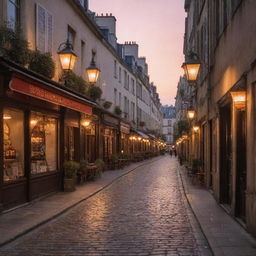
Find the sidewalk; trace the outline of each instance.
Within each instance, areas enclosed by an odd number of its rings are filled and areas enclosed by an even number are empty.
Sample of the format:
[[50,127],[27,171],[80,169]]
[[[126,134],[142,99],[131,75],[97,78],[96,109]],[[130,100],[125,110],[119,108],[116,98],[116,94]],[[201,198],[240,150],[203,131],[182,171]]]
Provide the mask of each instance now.
[[191,182],[186,173],[186,169],[183,167],[180,168],[180,173],[185,191],[186,196],[191,207],[202,229],[215,256],[256,256],[256,240],[248,233],[231,217],[219,206],[214,198],[211,193],[207,190],[201,187],[197,186],[191,184]]
[[34,201],[12,211],[6,213],[0,214],[0,228],[1,232],[0,239],[0,246],[1,246],[30,231],[52,219],[65,212],[82,201],[87,199],[110,185],[116,180],[142,165],[159,160],[161,156],[150,159],[141,162],[132,164],[121,170],[105,171],[100,178],[92,182],[88,182],[82,185],[78,185],[76,191],[70,193],[58,192],[36,201]]

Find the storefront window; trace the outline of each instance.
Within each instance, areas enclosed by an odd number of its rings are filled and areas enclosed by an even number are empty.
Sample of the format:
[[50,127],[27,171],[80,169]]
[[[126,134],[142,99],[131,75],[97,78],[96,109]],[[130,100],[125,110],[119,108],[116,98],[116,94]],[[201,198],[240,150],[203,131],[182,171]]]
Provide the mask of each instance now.
[[12,109],[4,109],[3,114],[3,125],[4,149],[3,147],[4,153],[4,182],[13,181],[25,176],[24,175],[24,116],[23,112],[18,110]]
[[58,139],[57,126],[58,122],[56,118],[51,117],[39,114],[40,113],[32,113],[30,121],[31,139],[31,173],[33,174],[44,173],[57,170],[57,158]]

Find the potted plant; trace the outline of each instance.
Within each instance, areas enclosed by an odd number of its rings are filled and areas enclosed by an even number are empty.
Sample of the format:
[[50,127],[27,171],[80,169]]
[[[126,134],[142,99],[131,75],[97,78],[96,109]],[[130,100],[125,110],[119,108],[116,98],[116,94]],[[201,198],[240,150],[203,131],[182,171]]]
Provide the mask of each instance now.
[[191,168],[192,170],[192,174],[197,174],[195,173],[199,172],[201,164],[200,159],[192,159],[192,164]]
[[79,183],[83,181],[86,181],[87,175],[87,167],[88,161],[86,160],[81,160],[80,163],[80,167],[77,173],[78,179],[78,181]]
[[96,159],[95,163],[97,167],[97,176],[101,176],[101,174],[104,170],[105,164],[103,160],[101,159]]
[[119,106],[116,106],[114,111],[115,111],[116,116],[117,115],[121,115],[122,113],[122,111]]
[[108,109],[112,106],[112,102],[108,101],[106,101],[103,103],[103,107],[106,109]]
[[74,161],[68,161],[63,164],[64,171],[64,191],[67,192],[71,192],[75,191],[75,180],[77,176],[77,171],[79,170],[80,166],[80,164]]
[[142,127],[146,126],[145,125],[145,122],[144,121],[140,121],[139,125]]
[[52,79],[54,75],[55,71],[55,64],[50,54],[48,53],[41,53],[38,51],[33,51],[35,52],[31,52],[31,58],[29,64],[29,69],[42,75],[50,79]]

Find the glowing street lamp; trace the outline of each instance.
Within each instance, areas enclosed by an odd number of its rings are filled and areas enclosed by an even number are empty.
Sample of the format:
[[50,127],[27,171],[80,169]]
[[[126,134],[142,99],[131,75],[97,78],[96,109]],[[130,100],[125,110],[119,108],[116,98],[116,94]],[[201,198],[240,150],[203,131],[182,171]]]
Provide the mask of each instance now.
[[199,126],[193,126],[193,130],[196,134],[199,130]]
[[195,111],[193,110],[188,110],[187,113],[188,118],[192,120],[193,118],[194,120],[195,115]]
[[91,123],[91,121],[89,120],[84,120],[82,123],[82,124],[84,127],[88,127]]
[[234,92],[230,92],[233,101],[236,108],[237,107],[239,109],[244,109],[246,104],[246,92],[244,91],[232,91]]
[[60,58],[61,65],[63,70],[66,71],[68,71],[73,70],[77,56],[73,50],[73,45],[67,39],[67,42],[63,43],[59,46],[58,52],[57,52]]
[[96,67],[95,58],[96,52],[94,51],[92,51],[92,59],[90,65],[86,70],[88,77],[89,83],[94,84],[97,82],[100,72],[100,70]]
[[189,83],[190,82],[195,82],[197,80],[199,72],[201,65],[200,60],[199,62],[198,56],[194,53],[192,53],[188,56],[187,56],[185,61],[182,66],[182,67],[184,70],[186,77]]

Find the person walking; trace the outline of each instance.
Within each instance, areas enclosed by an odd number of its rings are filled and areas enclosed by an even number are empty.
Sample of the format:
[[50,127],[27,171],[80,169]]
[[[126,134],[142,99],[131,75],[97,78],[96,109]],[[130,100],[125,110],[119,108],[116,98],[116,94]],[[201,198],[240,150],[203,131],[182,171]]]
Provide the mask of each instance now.
[[170,155],[172,158],[173,151],[172,153],[172,149],[170,149]]

